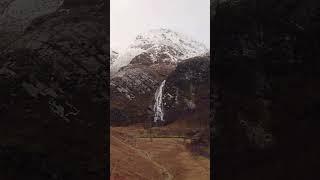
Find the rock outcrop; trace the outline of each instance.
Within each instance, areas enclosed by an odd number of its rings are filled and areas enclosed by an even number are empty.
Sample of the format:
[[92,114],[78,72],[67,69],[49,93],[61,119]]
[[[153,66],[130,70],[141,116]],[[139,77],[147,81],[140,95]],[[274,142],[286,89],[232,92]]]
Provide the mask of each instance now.
[[185,121],[191,127],[209,127],[210,97],[210,56],[200,56],[194,58],[188,59],[178,64],[177,68],[170,74],[166,80],[166,84],[164,88],[163,98],[164,106],[164,118],[167,123],[175,121]]

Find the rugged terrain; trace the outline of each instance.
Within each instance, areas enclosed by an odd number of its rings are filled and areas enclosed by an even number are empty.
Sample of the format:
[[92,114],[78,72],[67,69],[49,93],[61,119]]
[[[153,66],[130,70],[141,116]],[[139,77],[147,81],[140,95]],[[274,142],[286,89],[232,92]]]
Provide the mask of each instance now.
[[[180,34],[167,29],[157,29],[139,35],[131,46],[125,51],[114,57],[111,76],[110,90],[111,122],[111,177],[115,179],[179,179],[183,180],[204,179],[209,179],[209,159],[210,155],[209,128],[209,74],[210,60],[209,51],[200,43]],[[156,97],[161,93],[158,100],[160,111],[164,111],[164,123],[154,122]]]
[[90,5],[74,6],[66,1],[61,7],[65,9],[68,5],[68,10],[53,11],[33,18],[27,26],[9,45],[1,49],[0,60],[0,81],[1,91],[0,95],[1,135],[1,159],[0,166],[10,169],[6,171],[1,171],[0,176],[4,179],[28,178],[39,179],[102,179],[105,175],[104,146],[105,136],[106,112],[107,104],[106,64],[108,48],[105,39],[107,35],[105,4],[101,1]]
[[210,106],[209,102],[210,92],[210,56],[200,56],[188,59],[178,64],[176,68],[168,77],[164,88],[163,97],[164,109],[165,113],[164,117],[168,123],[180,119],[187,121],[195,127],[201,126],[202,122],[204,127],[209,124],[209,118]]
[[[178,64],[184,62],[186,57],[201,56],[208,51],[205,46],[183,35],[167,29],[157,29],[138,35],[136,39],[125,52],[119,53],[118,58],[112,61],[114,66],[111,66],[111,81],[110,85],[111,97],[111,123],[115,125],[122,125],[148,121],[152,119],[153,113],[154,95],[161,82],[167,78],[171,72],[175,70]],[[117,70],[117,65],[119,69]]]

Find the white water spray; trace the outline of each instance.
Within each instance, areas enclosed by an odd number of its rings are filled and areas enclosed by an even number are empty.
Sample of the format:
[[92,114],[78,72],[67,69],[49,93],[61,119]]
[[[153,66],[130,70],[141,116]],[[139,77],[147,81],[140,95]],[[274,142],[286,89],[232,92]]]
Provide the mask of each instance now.
[[155,102],[153,110],[154,110],[154,122],[155,122],[159,121],[157,120],[164,121],[163,118],[164,114],[163,109],[163,105],[162,98],[163,88],[165,84],[166,80],[164,80],[161,84],[159,88],[157,90],[155,94]]

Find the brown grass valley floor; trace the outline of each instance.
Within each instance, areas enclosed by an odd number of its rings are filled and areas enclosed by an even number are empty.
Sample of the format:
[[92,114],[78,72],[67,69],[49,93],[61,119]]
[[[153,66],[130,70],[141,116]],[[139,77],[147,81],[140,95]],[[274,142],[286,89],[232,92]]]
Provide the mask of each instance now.
[[[210,159],[193,154],[186,148],[186,144],[190,143],[190,140],[184,140],[177,136],[157,136],[157,138],[152,138],[152,141],[148,138],[145,130],[141,127],[112,127],[111,130],[110,162],[111,174],[111,180],[209,180],[210,174]],[[164,127],[159,130],[169,131],[169,128]]]

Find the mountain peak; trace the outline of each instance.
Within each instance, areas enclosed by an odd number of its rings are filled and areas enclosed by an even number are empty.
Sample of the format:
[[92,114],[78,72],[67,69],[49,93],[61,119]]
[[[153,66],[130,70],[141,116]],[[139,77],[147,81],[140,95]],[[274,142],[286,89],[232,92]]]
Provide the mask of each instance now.
[[[199,42],[196,41],[190,37],[184,34],[180,33],[177,32],[170,29],[164,28],[161,28],[157,29],[151,29],[147,32],[141,33],[137,36],[131,47],[140,46],[142,46],[142,49],[145,49],[154,44],[162,45],[177,46],[193,46],[193,48],[197,48],[202,51],[207,51],[207,47],[203,44]],[[144,45],[148,44],[148,46]]]
[[194,40],[186,35],[174,31],[170,29],[164,28],[157,29],[151,29],[146,32],[138,34],[132,44],[122,53],[119,56],[114,62],[111,68],[111,71],[114,72],[118,71],[121,67],[128,65],[133,59],[143,53],[149,55],[151,63],[167,62],[176,63],[179,61],[204,54],[209,51],[205,45],[199,42]]

